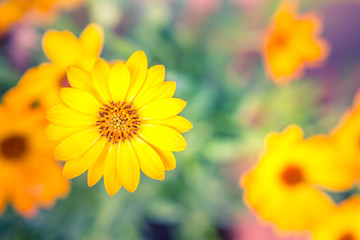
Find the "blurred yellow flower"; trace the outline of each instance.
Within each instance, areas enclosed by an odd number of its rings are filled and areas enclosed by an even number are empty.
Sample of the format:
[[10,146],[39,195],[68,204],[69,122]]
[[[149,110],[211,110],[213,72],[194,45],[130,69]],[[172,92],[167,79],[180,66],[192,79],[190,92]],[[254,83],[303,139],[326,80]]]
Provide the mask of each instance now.
[[342,155],[341,160],[342,164],[349,167],[349,174],[353,176],[354,180],[360,179],[360,163],[359,159],[360,153],[360,99],[360,92],[358,92],[357,96],[356,96],[352,107],[344,113],[339,123],[333,130],[331,134],[333,138],[337,145],[338,150],[340,151]]
[[181,133],[188,131],[193,126],[188,120],[178,115],[186,105],[185,101],[173,97],[176,87],[175,82],[169,81],[164,82],[165,68],[161,65],[152,66],[149,70],[146,55],[140,50],[131,56],[126,63],[118,62],[111,67],[104,61],[100,59],[95,63],[91,73],[75,67],[68,68],[68,78],[72,88],[61,88],[60,95],[65,104],[59,104],[48,110],[47,117],[52,123],[47,129],[47,134],[51,139],[60,141],[55,151],[55,158],[66,162],[63,172],[64,178],[74,178],[88,170],[88,185],[93,187],[104,175],[104,184],[109,195],[114,195],[123,185],[126,190],[134,192],[139,184],[140,170],[152,179],[163,180],[165,176],[165,170],[171,170],[175,168],[176,164],[172,151],[183,151],[186,147],[186,142]]
[[296,14],[297,6],[288,2],[280,6],[280,7],[275,15],[273,22],[267,31],[264,40],[263,57],[268,73],[276,83],[285,83],[302,74],[304,67],[317,65],[327,57],[329,49],[327,42],[319,37],[321,31],[322,25],[318,18],[309,14],[300,16]]
[[59,11],[64,10],[72,10],[79,6],[85,0],[4,0],[0,2],[0,14],[1,18],[0,25],[0,35],[5,33],[15,24],[22,20],[27,23],[31,22],[37,24],[43,24],[51,22],[55,19]]
[[81,34],[79,39],[74,36],[70,31],[60,31],[50,30],[46,32],[43,38],[43,48],[47,57],[52,62],[48,63],[44,63],[27,71],[18,84],[17,88],[21,89],[25,95],[24,97],[31,98],[33,102],[37,102],[43,109],[47,109],[61,102],[59,94],[60,88],[70,86],[67,79],[66,70],[68,66],[75,66],[87,71],[90,72],[94,64],[102,50],[104,39],[103,29],[97,24],[92,23],[88,25]]
[[279,229],[288,230],[303,230],[310,229],[330,215],[335,207],[330,198],[314,187],[320,182],[324,182],[331,185],[335,181],[322,178],[336,178],[330,175],[318,173],[321,169],[329,154],[326,149],[316,150],[319,146],[315,144],[318,140],[314,139],[306,140],[302,139],[302,131],[297,125],[287,127],[282,134],[275,133],[269,134],[266,140],[266,148],[264,153],[260,157],[259,161],[249,172],[245,173],[241,180],[241,184],[244,189],[244,201],[250,209],[255,210],[257,214],[266,220],[275,223]]
[[334,214],[330,218],[325,220],[323,224],[318,228],[313,231],[313,240],[356,240],[360,239],[360,220],[359,222],[360,214],[360,196],[355,195],[350,198],[342,203]]
[[33,217],[37,212],[39,207],[43,207],[50,208],[55,202],[56,198],[63,197],[69,192],[69,185],[68,181],[63,179],[60,167],[52,157],[55,145],[45,137],[43,133],[48,122],[45,118],[43,112],[39,109],[21,108],[23,107],[11,108],[14,106],[24,104],[20,102],[12,103],[9,101],[10,105],[4,104],[0,105],[0,210],[1,213],[5,208],[7,203],[11,202],[15,209],[22,215],[26,217]]

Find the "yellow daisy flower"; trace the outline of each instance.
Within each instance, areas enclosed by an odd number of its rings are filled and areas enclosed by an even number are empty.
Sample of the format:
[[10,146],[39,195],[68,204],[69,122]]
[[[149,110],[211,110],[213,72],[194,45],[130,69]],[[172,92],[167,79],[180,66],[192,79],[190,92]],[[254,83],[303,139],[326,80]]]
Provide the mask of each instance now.
[[[4,104],[0,104],[0,205],[0,212],[3,211],[8,203],[12,203],[13,207],[22,215],[26,217],[33,217],[37,212],[39,207],[44,207],[48,208],[52,206],[57,198],[67,195],[69,188],[69,183],[61,176],[61,169],[55,160],[51,157],[54,150],[54,143],[49,141],[43,134],[45,128],[48,123],[40,109],[32,109],[28,108],[25,112],[22,107],[12,108],[17,104],[11,103],[10,105]],[[18,106],[23,103],[17,102]]]
[[177,115],[181,112],[186,105],[185,101],[173,97],[176,88],[175,82],[169,81],[164,82],[165,68],[161,65],[152,66],[149,70],[146,55],[140,50],[131,56],[126,63],[118,62],[111,67],[104,61],[100,59],[95,63],[91,73],[75,67],[68,68],[68,78],[72,88],[61,88],[60,95],[64,103],[55,106],[47,112],[47,118],[53,123],[47,129],[47,135],[52,139],[60,141],[55,151],[55,158],[66,161],[63,172],[64,178],[74,178],[88,170],[88,185],[93,187],[104,175],[104,184],[109,195],[114,195],[122,186],[130,192],[134,192],[139,184],[140,170],[152,179],[163,180],[165,176],[165,170],[171,170],[175,168],[176,164],[172,151],[183,151],[186,147],[186,142],[181,133],[185,132],[192,128],[192,124],[184,118]]
[[45,53],[51,63],[44,63],[37,67],[32,68],[25,73],[17,86],[28,98],[32,98],[31,102],[35,102],[46,110],[55,105],[62,102],[59,95],[60,88],[70,86],[67,78],[66,71],[67,67],[71,66],[75,66],[90,72],[95,62],[99,56],[102,50],[104,39],[103,29],[97,24],[92,23],[88,25],[81,34],[79,39],[74,36],[70,31],[61,31],[50,30],[46,32],[42,40]]
[[281,5],[276,13],[272,24],[267,31],[264,38],[263,57],[268,73],[276,83],[285,83],[292,79],[301,75],[304,67],[317,65],[327,57],[329,50],[328,43],[319,37],[322,25],[317,17],[309,14],[298,16],[296,12],[297,8],[295,4],[288,3]]
[[354,196],[342,203],[335,213],[328,219],[318,228],[313,231],[313,240],[356,240],[360,239],[360,220],[359,222],[360,214],[360,196]]
[[272,222],[280,229],[287,230],[303,230],[310,229],[333,213],[334,205],[330,198],[315,187],[316,184],[323,183],[331,185],[337,185],[336,181],[324,179],[327,175],[321,172],[324,164],[330,154],[327,149],[321,149],[322,145],[316,145],[317,139],[303,140],[302,129],[294,125],[287,127],[282,134],[275,133],[269,134],[266,140],[266,149],[255,166],[243,176],[240,183],[244,189],[244,201],[250,209],[252,209],[265,220]]

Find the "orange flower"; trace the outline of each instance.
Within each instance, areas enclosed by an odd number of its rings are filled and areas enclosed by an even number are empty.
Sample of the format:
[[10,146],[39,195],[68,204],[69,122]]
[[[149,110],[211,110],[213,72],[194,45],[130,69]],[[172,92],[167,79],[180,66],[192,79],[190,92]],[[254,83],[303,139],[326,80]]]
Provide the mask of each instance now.
[[79,6],[85,0],[5,0],[0,2],[0,14],[1,18],[0,25],[0,35],[5,33],[15,24],[21,20],[38,24],[52,22],[56,17],[59,11],[64,10],[72,10]]
[[70,86],[67,79],[66,70],[68,66],[75,66],[86,71],[91,71],[93,65],[102,51],[104,36],[102,28],[97,24],[90,24],[83,31],[79,39],[74,36],[71,32],[67,31],[58,32],[54,30],[50,30],[46,32],[43,38],[43,47],[46,55],[51,62],[49,63],[45,63],[37,67],[32,68],[26,72],[18,84],[17,88],[21,89],[24,95],[19,98],[32,99],[26,102],[35,103],[39,105],[45,110],[56,104],[61,103],[59,92],[61,87],[66,87]]
[[329,140],[323,136],[317,136],[304,140],[302,138],[302,130],[297,126],[290,126],[284,130],[282,134],[275,133],[269,134],[266,140],[266,150],[261,156],[258,163],[248,172],[241,178],[241,184],[244,189],[244,200],[248,207],[256,211],[263,219],[275,223],[279,229],[288,230],[302,230],[311,229],[331,215],[335,208],[335,206],[327,195],[319,190],[319,186],[325,187],[329,189],[341,190],[351,187],[352,182],[349,180],[345,170],[335,164],[339,158]]
[[[25,102],[11,102],[17,98],[8,98],[8,104],[0,104],[0,210],[1,213],[8,203],[12,203],[13,207],[22,215],[26,217],[33,217],[37,212],[39,207],[44,207],[48,208],[54,205],[56,198],[63,197],[69,192],[69,183],[63,179],[60,166],[56,162],[51,156],[54,150],[54,144],[44,137],[44,129],[47,123],[43,113],[40,109],[34,109],[19,106],[27,103]],[[15,89],[11,94],[23,94]],[[11,106],[18,106],[16,109]]]
[[297,5],[288,3],[281,6],[280,7],[275,15],[272,25],[269,28],[264,39],[263,57],[267,68],[268,73],[276,83],[285,83],[296,77],[300,77],[305,66],[314,66],[323,60],[327,57],[329,48],[327,42],[320,38],[319,35],[321,31],[322,25],[317,17],[309,14],[300,16],[296,14]]

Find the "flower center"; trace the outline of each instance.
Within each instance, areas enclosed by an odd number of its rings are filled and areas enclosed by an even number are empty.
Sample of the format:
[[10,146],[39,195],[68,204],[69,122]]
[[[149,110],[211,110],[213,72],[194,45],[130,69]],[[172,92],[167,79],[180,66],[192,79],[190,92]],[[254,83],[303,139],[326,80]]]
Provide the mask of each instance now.
[[139,118],[137,112],[131,105],[124,102],[120,102],[116,103],[111,101],[109,105],[105,105],[100,108],[99,119],[96,125],[99,126],[99,133],[107,138],[109,142],[111,142],[114,144],[119,142],[120,140],[124,142],[127,139],[129,139],[136,135],[140,124]]
[[296,185],[300,183],[304,180],[302,171],[299,167],[295,166],[288,166],[282,173],[281,177],[283,181],[286,185],[292,186]]
[[355,240],[356,239],[353,234],[349,233],[344,233],[346,234],[341,235],[339,239],[340,240]]
[[15,135],[7,138],[1,142],[1,153],[5,158],[12,159],[12,160],[21,158],[26,152],[27,150],[27,142],[24,136]]

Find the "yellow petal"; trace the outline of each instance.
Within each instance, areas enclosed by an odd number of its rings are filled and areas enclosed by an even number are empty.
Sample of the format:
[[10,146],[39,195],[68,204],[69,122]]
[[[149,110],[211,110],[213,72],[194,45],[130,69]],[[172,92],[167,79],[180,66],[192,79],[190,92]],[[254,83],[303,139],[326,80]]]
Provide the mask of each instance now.
[[155,148],[153,149],[157,152],[161,159],[163,163],[165,170],[169,171],[175,169],[176,167],[176,160],[174,154],[170,151],[166,151]]
[[156,65],[148,69],[147,76],[143,86],[141,89],[139,94],[140,94],[147,91],[150,88],[159,84],[163,82],[165,78],[165,67],[162,65]]
[[45,135],[51,140],[56,141],[60,141],[67,137],[76,133],[80,131],[85,129],[87,127],[70,127],[60,126],[55,124],[51,124],[46,128],[45,133]]
[[126,142],[120,142],[120,147],[118,163],[118,171],[120,180],[125,189],[130,192],[134,192],[136,189],[139,183],[140,177],[140,169],[137,157],[134,151],[131,146],[129,141],[124,141]]
[[95,63],[93,67],[92,73],[93,79],[93,83],[97,91],[102,98],[104,102],[108,102],[112,100],[110,93],[108,85],[109,77],[110,67],[104,60],[100,59],[98,59]]
[[131,56],[130,57],[126,63],[126,65],[130,71],[131,75],[131,79],[128,93],[127,97],[127,101],[129,102],[134,98],[141,88],[142,87],[146,77],[147,73],[148,63],[147,58],[144,52],[142,51],[137,51]]
[[159,180],[163,180],[165,177],[165,171],[164,166],[159,156],[154,149],[145,142],[138,138],[134,138],[131,140],[131,144],[136,154],[139,161],[140,167],[144,174],[151,178]]
[[100,135],[98,132],[98,128],[96,127],[97,128],[92,128],[88,129],[78,132],[77,133],[66,138],[59,143],[55,150],[55,158],[59,160],[65,160],[65,161],[77,158],[81,156],[83,154],[99,139]]
[[63,174],[64,178],[69,179],[74,178],[81,175],[82,174],[91,167],[103,151],[104,147],[107,142],[106,138],[100,138],[85,154],[78,159],[71,160],[66,162],[63,169]]
[[177,115],[173,117],[165,119],[156,119],[142,120],[142,123],[145,124],[154,124],[166,126],[172,128],[181,133],[187,132],[188,131],[193,127],[192,123],[183,117]]
[[104,177],[104,183],[106,190],[110,196],[112,196],[117,193],[120,189],[121,188],[121,184],[120,179],[118,175],[117,163],[118,159],[119,144],[112,144],[109,149],[109,151],[107,156],[105,160]]
[[88,92],[81,89],[73,88],[61,88],[60,91],[60,95],[65,104],[74,109],[81,112],[98,116],[101,106],[99,102]]
[[127,92],[129,87],[130,81],[130,73],[128,69],[125,64],[119,61],[111,68],[109,76],[109,86],[112,97],[115,102],[124,101]]
[[63,104],[58,104],[48,110],[46,114],[46,118],[50,121],[58,125],[66,126],[70,127],[83,126],[95,125],[97,120],[98,120],[98,117],[94,115],[85,114],[72,109],[68,107]]
[[168,81],[163,83],[162,83],[155,86],[149,89],[145,92],[136,96],[134,100],[134,104],[135,108],[139,109],[141,108],[148,103],[149,103],[153,101],[162,99],[167,98],[171,98],[174,96],[176,88],[176,83],[173,81]]
[[[89,167],[88,172],[87,178],[88,186],[90,187],[94,185],[100,180],[104,173],[105,160],[107,155],[109,151],[109,147],[112,145],[108,143],[106,144],[105,144],[104,148],[101,154],[93,164],[93,165]],[[104,138],[105,140],[107,139],[105,138]]]
[[174,116],[178,114],[183,110],[187,103],[183,100],[175,98],[164,98],[166,99],[161,99],[150,103],[148,104],[138,111],[140,119],[160,119],[169,118]]
[[99,56],[102,50],[104,42],[104,32],[102,28],[99,24],[93,23],[91,23],[84,29],[80,37],[80,40],[82,44],[85,51],[89,54],[95,56]]
[[69,82],[72,87],[81,89],[86,91],[90,93],[93,93],[94,89],[94,87],[92,83],[92,79],[91,75],[87,72],[79,68],[75,67],[69,67],[67,70],[67,77]]
[[69,31],[64,31],[60,32],[53,30],[48,30],[44,35],[42,40],[42,44],[45,54],[51,61],[64,67],[66,67],[74,64],[79,57],[81,56],[82,52],[80,41]]
[[159,148],[163,150],[172,151],[181,151],[185,149],[187,144],[185,140],[181,134],[175,130],[171,128],[159,125],[141,125],[139,133],[144,139],[152,145]]

